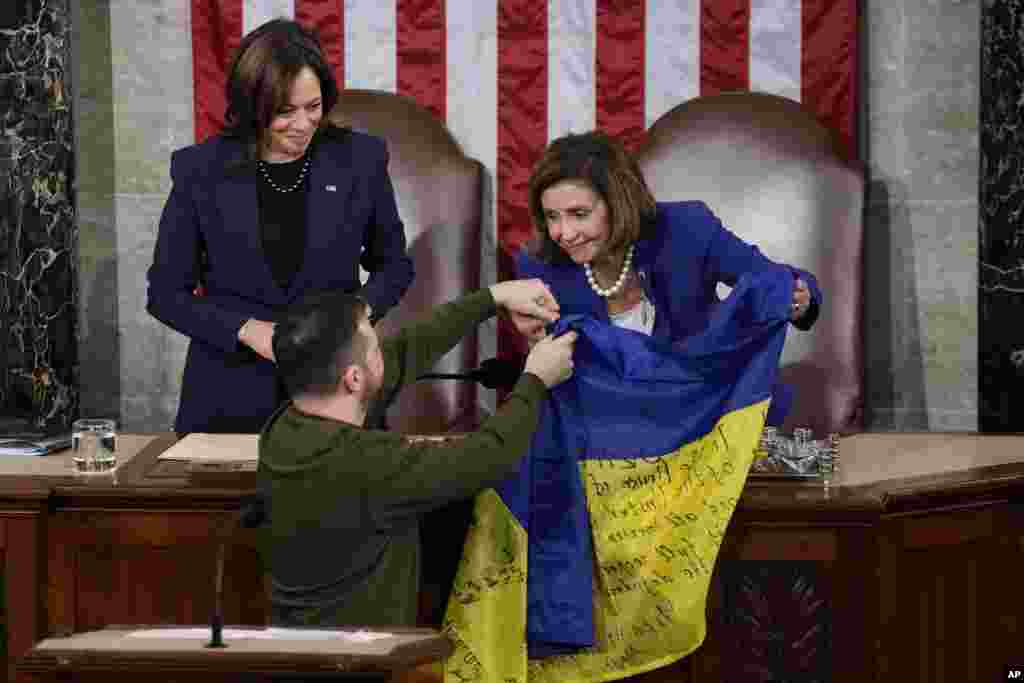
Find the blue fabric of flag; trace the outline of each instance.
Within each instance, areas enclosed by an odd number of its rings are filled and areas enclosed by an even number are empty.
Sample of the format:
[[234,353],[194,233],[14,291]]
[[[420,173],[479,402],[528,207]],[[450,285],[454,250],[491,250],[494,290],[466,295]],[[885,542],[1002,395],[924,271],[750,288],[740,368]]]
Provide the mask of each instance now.
[[771,397],[791,309],[793,278],[789,270],[781,267],[742,277],[726,300],[722,301],[703,332],[672,344],[586,316],[565,316],[550,329],[556,335],[571,329],[579,332],[574,354],[574,377],[553,389],[542,410],[541,423],[518,473],[497,487],[499,496],[529,535],[527,590],[527,644],[530,658],[564,654],[594,645],[592,540],[579,461],[584,458],[635,458],[659,456],[706,435],[723,415]]

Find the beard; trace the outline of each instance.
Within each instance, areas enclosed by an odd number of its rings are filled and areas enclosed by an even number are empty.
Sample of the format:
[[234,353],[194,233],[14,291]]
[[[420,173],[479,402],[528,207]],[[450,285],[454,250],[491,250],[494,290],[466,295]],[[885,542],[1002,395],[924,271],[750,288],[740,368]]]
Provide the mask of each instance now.
[[372,405],[378,393],[377,391],[368,390],[359,395],[359,403],[363,412],[369,412]]

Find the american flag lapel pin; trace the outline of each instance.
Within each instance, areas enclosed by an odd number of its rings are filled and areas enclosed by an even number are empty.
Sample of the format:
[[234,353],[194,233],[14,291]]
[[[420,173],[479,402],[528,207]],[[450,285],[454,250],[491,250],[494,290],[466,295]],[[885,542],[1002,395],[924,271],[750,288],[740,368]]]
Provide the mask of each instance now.
[[325,189],[329,192],[337,192],[337,187],[334,185],[326,185]]

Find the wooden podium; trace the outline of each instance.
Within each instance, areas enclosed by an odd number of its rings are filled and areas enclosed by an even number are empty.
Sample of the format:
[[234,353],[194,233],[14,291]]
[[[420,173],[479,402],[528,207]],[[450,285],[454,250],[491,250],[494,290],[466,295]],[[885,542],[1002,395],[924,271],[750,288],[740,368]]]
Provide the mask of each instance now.
[[202,627],[138,626],[114,626],[40,642],[18,661],[17,669],[20,680],[49,681],[138,681],[147,676],[160,683],[222,681],[336,680],[387,681],[393,674],[448,657],[453,647],[446,637],[435,630],[422,628],[368,629],[279,629],[263,627],[225,627],[223,633],[224,647],[210,648],[210,629]]

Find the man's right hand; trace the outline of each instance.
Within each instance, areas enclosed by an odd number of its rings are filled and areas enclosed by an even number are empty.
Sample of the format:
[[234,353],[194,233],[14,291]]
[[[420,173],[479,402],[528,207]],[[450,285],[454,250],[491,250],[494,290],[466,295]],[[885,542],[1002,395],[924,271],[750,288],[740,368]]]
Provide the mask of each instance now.
[[569,378],[573,371],[572,355],[577,335],[576,331],[568,331],[557,337],[546,336],[534,344],[526,360],[524,371],[536,375],[549,389],[559,384]]
[[530,348],[546,335],[546,329],[548,321],[538,317],[529,315],[521,314],[511,311],[507,311],[505,315],[512,323],[518,333],[526,339]]

